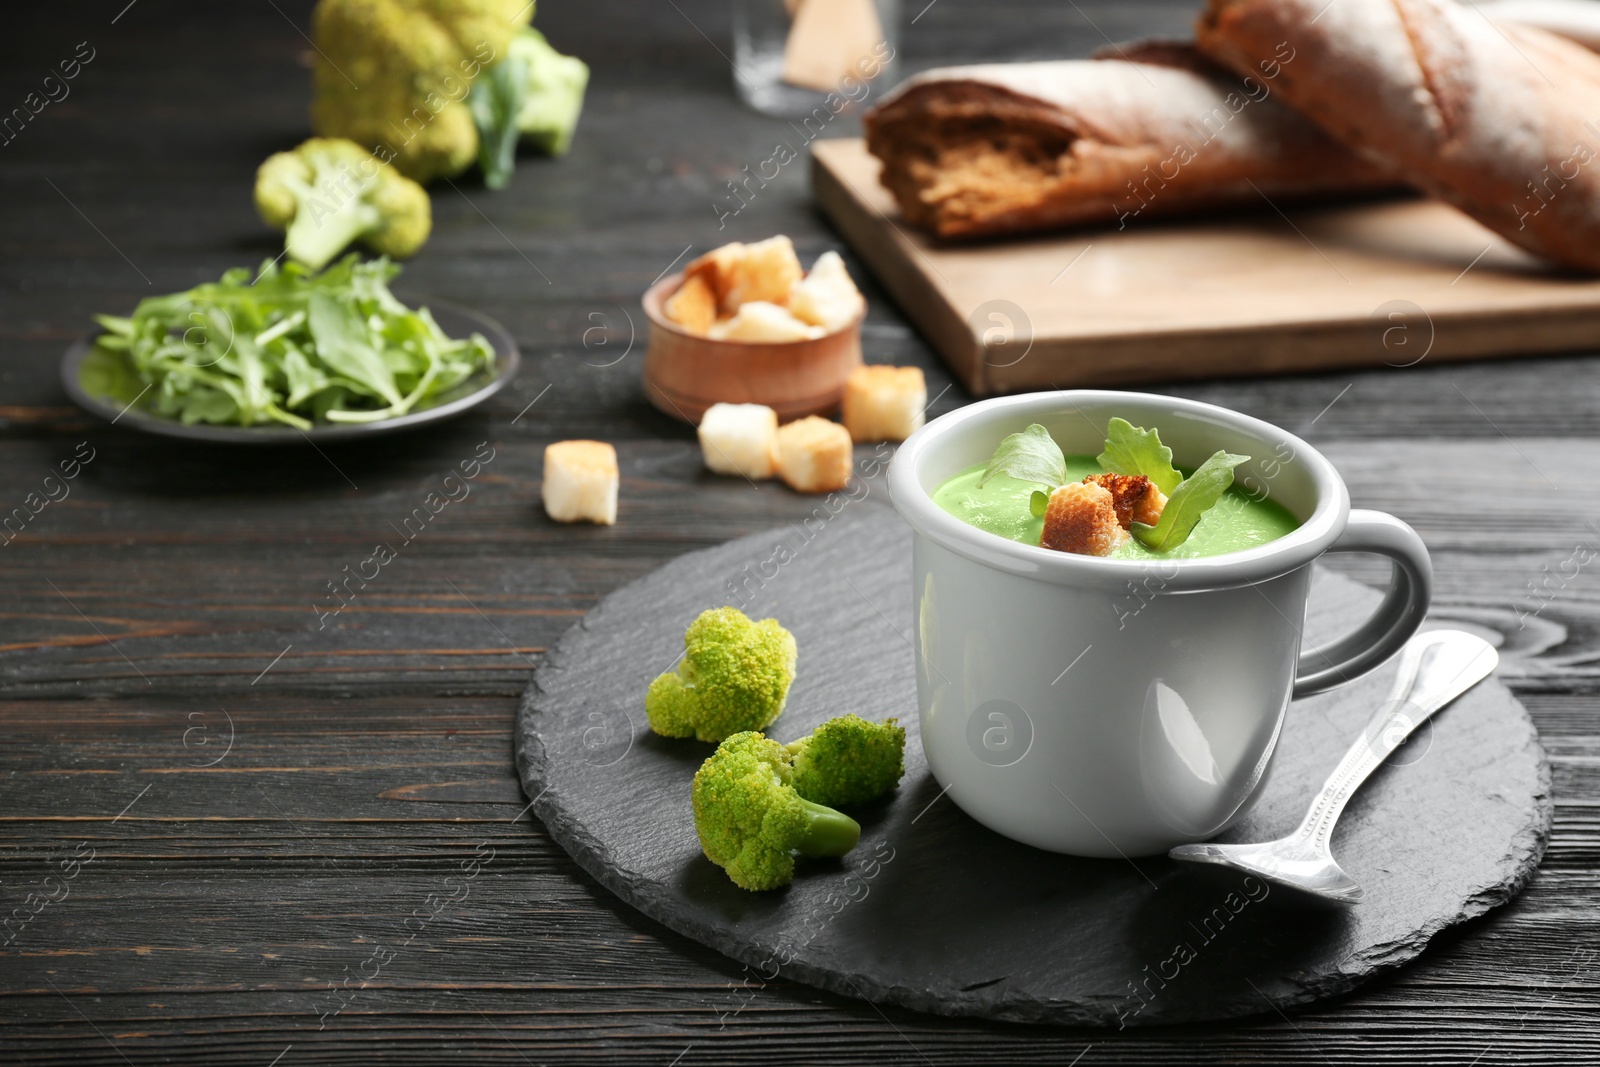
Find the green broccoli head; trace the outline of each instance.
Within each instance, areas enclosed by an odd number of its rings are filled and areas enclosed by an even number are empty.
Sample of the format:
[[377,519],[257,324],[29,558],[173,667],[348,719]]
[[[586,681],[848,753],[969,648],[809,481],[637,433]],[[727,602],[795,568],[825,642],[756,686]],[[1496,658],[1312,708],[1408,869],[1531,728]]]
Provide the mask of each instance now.
[[258,168],[254,200],[265,223],[286,231],[286,250],[294,260],[318,271],[357,239],[380,254],[405,258],[423,246],[431,230],[431,204],[424,188],[386,166],[360,145],[340,138],[311,138],[293,150],[274,154]]
[[526,24],[534,6],[526,0],[319,0],[312,16],[312,37],[317,50],[312,115],[313,130],[322,135],[346,137],[372,149],[393,153],[393,161],[403,174],[422,182],[456,175],[470,167],[478,154],[477,130],[465,100],[476,77],[506,56],[518,28]]
[[894,718],[875,724],[850,713],[822,724],[812,734],[785,746],[792,758],[794,788],[805,799],[830,806],[845,807],[867,803],[894,790],[904,773],[905,731]]
[[793,881],[795,852],[808,856],[842,856],[859,841],[860,825],[842,813],[802,798],[790,784],[789,755],[784,747],[757,732],[741,732],[728,737],[703,764],[693,779],[692,801],[696,830],[706,857],[723,868],[737,885],[752,891],[775,889]]
[[468,102],[479,132],[479,161],[487,186],[497,189],[506,186],[514,170],[517,141],[524,138],[541,150],[553,156],[563,156],[570,147],[582,106],[590,70],[580,59],[559,54],[537,30],[524,26],[511,41],[507,55],[474,85]]
[[657,676],[646,694],[645,709],[652,730],[667,737],[694,737],[703,741],[719,741],[741,731],[762,729],[776,719],[782,711],[795,673],[797,649],[793,636],[774,619],[754,622],[734,607],[706,610],[689,626],[685,634],[685,653],[676,671]]

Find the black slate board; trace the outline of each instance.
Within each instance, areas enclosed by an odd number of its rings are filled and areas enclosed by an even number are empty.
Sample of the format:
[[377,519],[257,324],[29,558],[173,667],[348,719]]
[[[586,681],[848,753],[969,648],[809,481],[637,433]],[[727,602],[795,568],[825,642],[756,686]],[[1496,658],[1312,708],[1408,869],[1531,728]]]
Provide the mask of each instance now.
[[[862,501],[836,515],[687,555],[607,597],[549,652],[524,696],[517,729],[517,763],[534,811],[557,841],[600,882],[649,916],[746,964],[755,983],[780,975],[851,996],[932,1012],[1034,1022],[1123,1026],[1247,1015],[1334,995],[1417,956],[1436,933],[1509,900],[1528,879],[1544,851],[1552,815],[1549,769],[1526,711],[1496,679],[1483,683],[1419,730],[1353,799],[1334,836],[1335,855],[1367,889],[1367,901],[1350,909],[1306,908],[1283,890],[1247,892],[1242,876],[1155,859],[1083,860],[1039,851],[989,832],[942,797],[924,762],[917,736],[909,572],[909,531],[893,511]],[[651,678],[676,664],[684,626],[702,609],[732,602],[740,582],[752,617],[775,616],[795,633],[802,654],[786,713],[769,732],[788,741],[836,713],[897,714],[908,727],[907,775],[895,797],[862,814],[862,844],[842,861],[803,861],[794,885],[765,895],[738,890],[698,849],[688,801],[690,778],[713,745],[656,738],[645,725],[641,698]],[[1268,839],[1290,830],[1393,680],[1387,667],[1343,689],[1292,704],[1267,788],[1257,808],[1222,840]],[[1373,590],[1321,571],[1314,584],[1307,639],[1316,642],[1350,626],[1376,603]],[[781,542],[795,555],[785,566],[761,568]]]

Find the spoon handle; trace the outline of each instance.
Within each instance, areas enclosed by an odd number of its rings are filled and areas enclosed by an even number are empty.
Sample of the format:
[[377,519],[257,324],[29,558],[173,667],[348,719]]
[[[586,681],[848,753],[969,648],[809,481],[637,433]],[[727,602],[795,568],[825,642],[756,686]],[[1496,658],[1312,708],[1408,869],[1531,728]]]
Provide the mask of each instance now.
[[1365,729],[1329,777],[1294,836],[1327,849],[1334,825],[1351,796],[1378,766],[1425,720],[1490,674],[1499,660],[1493,645],[1473,634],[1454,630],[1435,630],[1416,635],[1401,651],[1399,676],[1387,700],[1374,712]]

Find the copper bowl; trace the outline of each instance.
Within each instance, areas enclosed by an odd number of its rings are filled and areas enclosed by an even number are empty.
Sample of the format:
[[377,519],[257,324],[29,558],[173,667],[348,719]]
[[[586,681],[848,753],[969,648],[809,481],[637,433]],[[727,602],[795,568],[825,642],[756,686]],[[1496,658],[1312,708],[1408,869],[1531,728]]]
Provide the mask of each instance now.
[[651,402],[663,412],[696,425],[710,406],[718,402],[763,404],[774,409],[782,422],[813,414],[829,414],[839,409],[848,375],[863,363],[860,342],[861,317],[840,330],[815,339],[786,342],[754,342],[717,340],[689,333],[665,316],[663,305],[682,285],[681,272],[662,279],[645,292],[641,304],[650,324],[650,338],[643,371],[644,388]]

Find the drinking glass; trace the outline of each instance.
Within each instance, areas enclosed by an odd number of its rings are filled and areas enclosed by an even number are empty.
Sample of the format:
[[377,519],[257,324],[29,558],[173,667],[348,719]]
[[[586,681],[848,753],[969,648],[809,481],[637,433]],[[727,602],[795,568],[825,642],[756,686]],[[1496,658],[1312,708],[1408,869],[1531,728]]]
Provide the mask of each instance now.
[[834,114],[881,93],[896,80],[900,11],[900,0],[733,0],[735,86],[742,100],[754,109],[785,119]]

